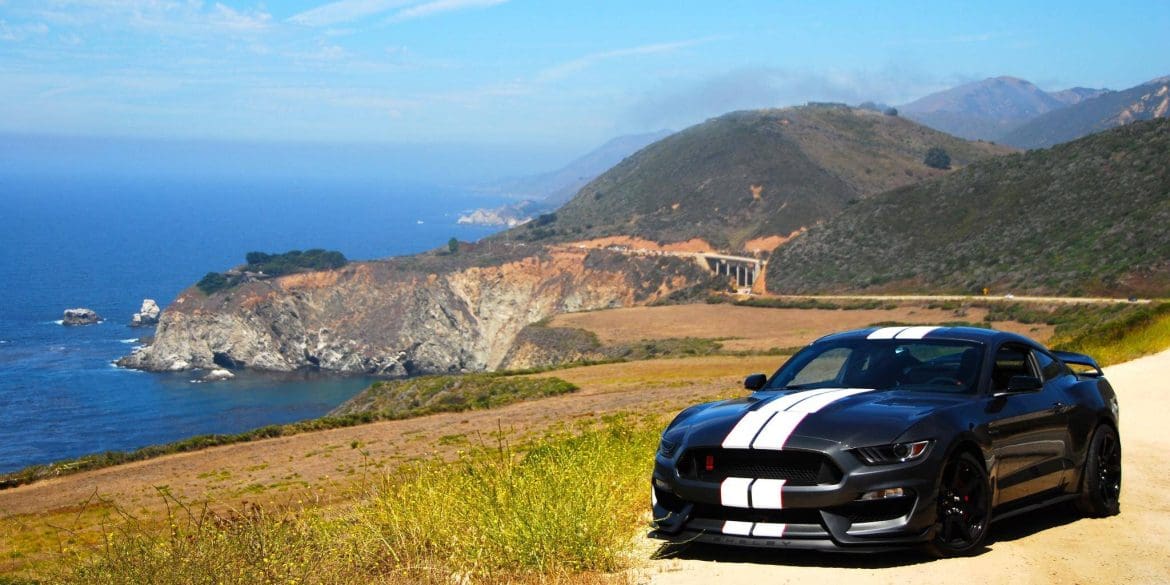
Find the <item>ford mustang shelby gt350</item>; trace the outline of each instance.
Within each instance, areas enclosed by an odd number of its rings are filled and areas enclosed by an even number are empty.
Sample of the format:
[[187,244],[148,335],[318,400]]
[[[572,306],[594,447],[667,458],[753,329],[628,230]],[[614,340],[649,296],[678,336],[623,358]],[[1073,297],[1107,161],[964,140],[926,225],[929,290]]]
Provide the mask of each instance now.
[[841,333],[821,338],[795,354],[771,377],[756,373],[744,381],[751,396],[693,406],[680,413],[664,431],[656,455],[652,480],[653,536],[678,542],[697,541],[749,546],[871,551],[921,544],[935,556],[966,555],[981,548],[991,521],[1060,502],[1069,502],[1086,515],[1103,516],[1119,513],[1121,462],[1117,397],[1094,360],[1085,355],[1051,351],[1028,338],[1005,332],[966,327],[881,327]]

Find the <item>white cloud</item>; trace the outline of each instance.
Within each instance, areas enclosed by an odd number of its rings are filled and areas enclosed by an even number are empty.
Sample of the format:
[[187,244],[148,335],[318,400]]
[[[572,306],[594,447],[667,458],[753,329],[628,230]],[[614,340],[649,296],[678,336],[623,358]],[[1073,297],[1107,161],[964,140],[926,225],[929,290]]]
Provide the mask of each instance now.
[[43,35],[49,32],[49,27],[43,23],[33,23],[13,25],[4,20],[0,19],[0,41],[18,42],[30,37]]
[[623,116],[623,125],[640,130],[667,127],[682,127],[735,110],[793,106],[810,101],[844,102],[850,104],[872,101],[894,104],[923,94],[938,81],[913,70],[891,66],[878,70],[801,70],[778,68],[745,68],[703,78],[666,80],[661,87],[642,96],[632,104]]
[[304,11],[290,17],[287,21],[300,25],[314,27],[321,27],[350,22],[396,9],[414,2],[411,0],[339,0]]
[[265,12],[259,11],[247,13],[237,11],[220,3],[216,3],[208,18],[209,22],[213,25],[239,31],[252,31],[263,30],[271,25],[271,15]]
[[481,8],[495,6],[506,2],[509,0],[434,0],[416,5],[399,11],[388,20],[392,23],[427,17],[439,14],[474,8]]
[[586,69],[604,61],[632,56],[667,53],[709,42],[716,38],[707,38],[645,45],[594,53],[547,68],[537,74],[536,81],[540,83],[553,81],[565,78],[579,71]]
[[151,33],[190,37],[213,36],[226,33],[234,35],[250,35],[270,29],[272,24],[271,14],[262,9],[238,10],[220,2],[207,4],[200,0],[51,0],[24,12],[62,28],[111,31],[121,30],[146,31]]

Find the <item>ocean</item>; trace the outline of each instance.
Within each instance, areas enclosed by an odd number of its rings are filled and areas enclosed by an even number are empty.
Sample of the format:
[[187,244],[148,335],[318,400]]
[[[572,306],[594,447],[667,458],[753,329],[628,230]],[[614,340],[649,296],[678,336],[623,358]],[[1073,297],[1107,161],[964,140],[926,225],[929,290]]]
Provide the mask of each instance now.
[[[495,229],[455,224],[459,213],[470,208],[497,205],[499,201],[448,188],[370,180],[117,177],[95,176],[0,176],[0,474],[37,464],[111,450],[129,450],[207,433],[227,433],[321,416],[365,387],[371,379],[298,374],[280,376],[249,373],[227,383],[195,383],[193,373],[146,373],[115,368],[110,362],[131,351],[141,336],[153,334],[153,328],[133,329],[127,325],[144,298],[152,298],[165,308],[180,291],[211,271],[220,271],[242,263],[246,252],[318,248],[339,250],[353,261],[413,253],[444,245],[450,237],[473,242]],[[64,308],[91,307],[106,320],[93,326],[66,327],[59,324]]]

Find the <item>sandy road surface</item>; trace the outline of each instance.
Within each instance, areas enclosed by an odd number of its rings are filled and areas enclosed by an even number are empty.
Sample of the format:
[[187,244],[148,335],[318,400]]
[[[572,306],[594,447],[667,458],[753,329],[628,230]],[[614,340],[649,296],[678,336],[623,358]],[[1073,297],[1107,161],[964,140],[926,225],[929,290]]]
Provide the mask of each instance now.
[[[1105,519],[1081,519],[1061,509],[1039,511],[993,525],[986,551],[974,557],[929,561],[912,553],[865,556],[722,549],[715,547],[692,547],[672,558],[651,561],[638,575],[638,582],[657,584],[767,583],[771,584],[904,583],[1009,583],[1016,585],[1037,583],[1086,584],[1109,583],[1170,584],[1170,365],[1170,351],[1105,369],[1120,398],[1124,473],[1121,515]],[[647,540],[644,547],[651,555],[658,545]]]

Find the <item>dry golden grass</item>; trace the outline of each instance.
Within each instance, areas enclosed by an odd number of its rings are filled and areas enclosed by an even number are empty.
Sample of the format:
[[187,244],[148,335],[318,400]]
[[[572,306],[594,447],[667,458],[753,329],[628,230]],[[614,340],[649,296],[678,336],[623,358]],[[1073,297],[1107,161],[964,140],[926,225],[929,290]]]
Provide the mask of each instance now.
[[[603,343],[610,344],[642,339],[697,338],[721,339],[724,349],[735,351],[754,351],[802,346],[823,335],[844,330],[866,327],[876,323],[932,324],[959,321],[981,323],[987,313],[986,309],[970,308],[958,313],[953,310],[905,306],[889,309],[830,310],[816,309],[763,308],[719,304],[681,305],[625,308],[590,312],[561,314],[551,319],[550,326],[579,328],[594,332]],[[995,328],[1022,333],[1043,342],[1052,335],[1052,326],[997,322]]]

